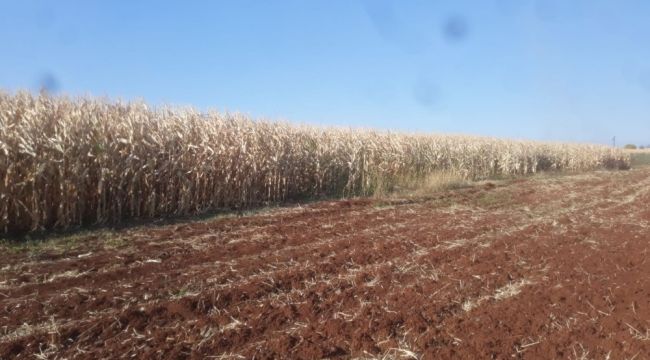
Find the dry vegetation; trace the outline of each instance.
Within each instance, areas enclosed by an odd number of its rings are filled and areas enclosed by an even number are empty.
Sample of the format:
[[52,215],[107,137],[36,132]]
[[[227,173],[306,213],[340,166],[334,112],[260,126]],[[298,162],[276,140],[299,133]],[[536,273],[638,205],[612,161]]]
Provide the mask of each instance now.
[[641,166],[646,166],[650,165],[650,149],[646,148],[647,149],[640,149],[630,150],[626,149],[625,151],[630,157],[631,161],[631,165],[636,167]]
[[322,196],[368,195],[382,189],[389,189],[403,179],[426,179],[434,173],[442,172],[468,179],[529,174],[547,170],[580,171],[604,167],[621,168],[629,166],[629,154],[601,146],[513,141],[479,137],[439,135],[410,135],[371,131],[319,128],[253,120],[238,114],[200,113],[191,109],[151,109],[141,103],[118,103],[95,99],[79,99],[0,93],[0,229],[4,232],[19,232],[117,222],[132,219],[195,214],[221,208],[254,206],[262,203]]

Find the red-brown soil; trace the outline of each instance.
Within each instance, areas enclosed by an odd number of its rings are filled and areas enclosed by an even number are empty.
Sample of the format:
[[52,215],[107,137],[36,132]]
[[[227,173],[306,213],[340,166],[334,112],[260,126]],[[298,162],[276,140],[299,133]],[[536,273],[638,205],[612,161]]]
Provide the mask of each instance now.
[[272,210],[248,217],[215,218],[207,221],[137,228],[77,237],[73,242],[23,249],[3,248],[0,257],[0,358],[201,358],[431,358],[548,358],[597,359],[650,358],[650,167],[623,172],[599,172],[583,175],[531,178],[446,191],[415,199],[332,201]]

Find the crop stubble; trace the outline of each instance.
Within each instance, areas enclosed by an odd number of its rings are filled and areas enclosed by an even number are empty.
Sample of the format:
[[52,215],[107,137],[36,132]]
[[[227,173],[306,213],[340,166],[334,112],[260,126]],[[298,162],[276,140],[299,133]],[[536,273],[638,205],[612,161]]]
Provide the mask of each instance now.
[[447,191],[416,199],[331,201],[274,210],[254,216],[124,230],[113,235],[127,240],[109,246],[104,240],[89,238],[66,250],[2,253],[0,284],[0,358],[36,355],[85,358],[111,357],[168,358],[172,357],[261,358],[376,357],[417,358],[532,358],[549,357],[572,358],[642,358],[650,355],[650,264],[647,260],[650,218],[650,168],[622,172],[599,172],[584,175],[532,178]]

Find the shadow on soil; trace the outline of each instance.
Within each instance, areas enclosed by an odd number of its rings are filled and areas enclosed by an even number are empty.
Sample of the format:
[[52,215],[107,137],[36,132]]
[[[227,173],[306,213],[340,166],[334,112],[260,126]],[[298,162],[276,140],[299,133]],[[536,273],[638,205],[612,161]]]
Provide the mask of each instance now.
[[131,229],[181,224],[188,224],[223,219],[252,216],[281,208],[288,208],[307,205],[323,201],[334,201],[347,199],[343,197],[323,196],[315,198],[309,198],[278,203],[266,203],[258,206],[243,209],[231,208],[216,209],[193,215],[181,216],[174,216],[151,219],[131,219],[115,224],[103,224],[79,226],[64,230],[35,231],[25,234],[0,234],[0,248],[4,247],[11,251],[21,251],[36,250],[43,245],[59,245],[63,248],[69,248],[79,241],[87,239],[99,239],[106,242],[120,243],[120,232]]
[[[82,241],[97,241],[110,246],[119,246],[126,243],[122,234],[125,230],[179,224],[187,224],[231,218],[252,216],[268,212],[276,209],[307,205],[325,201],[335,201],[357,199],[363,198],[372,201],[374,207],[385,207],[434,201],[440,206],[453,205],[454,197],[439,195],[453,191],[460,191],[464,189],[483,186],[492,187],[502,187],[512,183],[534,178],[569,176],[577,173],[547,171],[528,176],[508,177],[499,176],[477,181],[452,182],[434,189],[397,189],[390,193],[366,197],[325,196],[287,201],[279,203],[266,203],[259,206],[243,209],[235,209],[229,208],[212,210],[199,214],[187,216],[178,216],[150,219],[133,219],[114,224],[104,224],[80,226],[64,230],[35,231],[30,233],[14,235],[0,234],[0,247],[12,252],[35,251],[47,246],[59,249],[72,249]],[[503,195],[487,194],[477,199],[480,205],[492,207],[504,202]],[[646,157],[636,158],[637,166],[644,165],[650,165],[650,152]]]

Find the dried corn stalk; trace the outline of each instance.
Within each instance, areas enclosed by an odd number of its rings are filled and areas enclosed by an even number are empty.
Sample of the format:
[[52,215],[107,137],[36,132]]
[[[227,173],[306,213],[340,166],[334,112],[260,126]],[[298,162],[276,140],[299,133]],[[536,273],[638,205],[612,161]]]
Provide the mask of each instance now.
[[94,99],[80,99],[0,93],[0,232],[19,232],[57,228],[61,229],[88,224],[116,223],[126,219],[195,214],[218,208],[255,206],[263,203],[328,195],[341,196],[371,194],[379,184],[385,185],[403,177],[424,177],[439,170],[452,171],[468,178],[484,178],[497,175],[523,175],[546,170],[580,171],[606,167],[629,167],[629,155],[603,146],[513,141],[469,136],[411,135],[359,130],[326,129],[253,120],[237,114],[199,113],[190,109],[150,109],[139,103],[115,103]]

